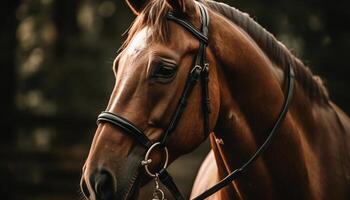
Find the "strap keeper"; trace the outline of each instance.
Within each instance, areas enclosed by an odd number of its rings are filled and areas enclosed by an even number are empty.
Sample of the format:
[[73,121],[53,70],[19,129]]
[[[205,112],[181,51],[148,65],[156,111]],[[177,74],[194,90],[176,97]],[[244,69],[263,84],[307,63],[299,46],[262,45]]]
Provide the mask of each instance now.
[[209,63],[205,63],[204,65],[203,72],[206,72],[204,73],[209,74]]
[[205,100],[205,102],[207,111],[209,112],[207,113],[211,113],[211,109],[210,102],[211,101],[209,97]]
[[195,84],[198,80],[200,76],[202,69],[203,68],[199,65],[196,65],[191,71],[190,80],[191,84]]

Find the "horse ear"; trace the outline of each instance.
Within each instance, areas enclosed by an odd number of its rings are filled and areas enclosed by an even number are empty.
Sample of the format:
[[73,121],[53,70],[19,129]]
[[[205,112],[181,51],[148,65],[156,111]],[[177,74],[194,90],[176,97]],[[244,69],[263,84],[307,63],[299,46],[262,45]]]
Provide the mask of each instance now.
[[133,12],[137,15],[139,15],[142,11],[148,2],[150,0],[126,0],[126,2]]
[[189,14],[195,11],[195,1],[193,0],[166,0],[168,4],[172,7],[175,12],[183,13],[187,13]]

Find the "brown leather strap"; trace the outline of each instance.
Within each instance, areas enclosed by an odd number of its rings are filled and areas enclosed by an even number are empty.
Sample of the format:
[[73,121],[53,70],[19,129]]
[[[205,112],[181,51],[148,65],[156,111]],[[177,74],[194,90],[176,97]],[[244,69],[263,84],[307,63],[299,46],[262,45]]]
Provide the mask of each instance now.
[[[215,133],[212,132],[209,137],[210,137],[210,141],[212,150],[214,154],[218,169],[219,173],[221,172],[224,176],[226,176],[232,172],[232,169],[227,162],[227,160],[225,157],[225,155],[222,149],[222,145],[224,145],[223,141],[222,140],[217,138],[215,134]],[[233,181],[229,184],[231,184],[231,187],[233,194],[229,194],[229,195],[233,195],[234,199],[242,200],[243,199],[238,187],[237,183],[234,181]],[[229,198],[232,198],[232,196],[229,196]],[[223,178],[225,177],[221,177],[219,178]]]

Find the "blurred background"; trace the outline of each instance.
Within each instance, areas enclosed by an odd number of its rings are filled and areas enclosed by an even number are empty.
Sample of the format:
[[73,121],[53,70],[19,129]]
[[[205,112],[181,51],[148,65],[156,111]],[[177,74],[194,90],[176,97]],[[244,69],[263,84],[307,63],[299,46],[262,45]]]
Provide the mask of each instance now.
[[[120,36],[128,27],[135,17],[128,8],[123,0],[4,0],[0,9],[1,23],[0,37],[1,51],[0,83],[1,99],[0,178],[0,189],[1,199],[14,199],[47,200],[80,199],[79,191],[79,180],[82,166],[87,154],[94,133],[96,116],[106,106],[114,81],[112,70],[112,62],[116,55],[116,51],[125,37]],[[350,110],[350,63],[350,19],[349,2],[345,0],[332,1],[320,0],[225,0],[225,2],[249,14],[285,44],[317,74],[321,76],[329,89],[331,98],[349,114]],[[204,144],[196,152],[186,156],[178,161],[170,168],[184,193],[188,195],[196,172],[203,157],[209,150],[208,144]]]

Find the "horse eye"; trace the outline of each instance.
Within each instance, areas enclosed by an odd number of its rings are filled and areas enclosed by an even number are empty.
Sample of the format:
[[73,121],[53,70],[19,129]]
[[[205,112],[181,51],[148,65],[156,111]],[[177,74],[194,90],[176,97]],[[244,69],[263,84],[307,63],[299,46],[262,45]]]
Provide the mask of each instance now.
[[163,78],[167,79],[171,78],[175,75],[176,69],[173,67],[167,66],[163,64],[160,64],[153,73],[152,76],[152,78]]

